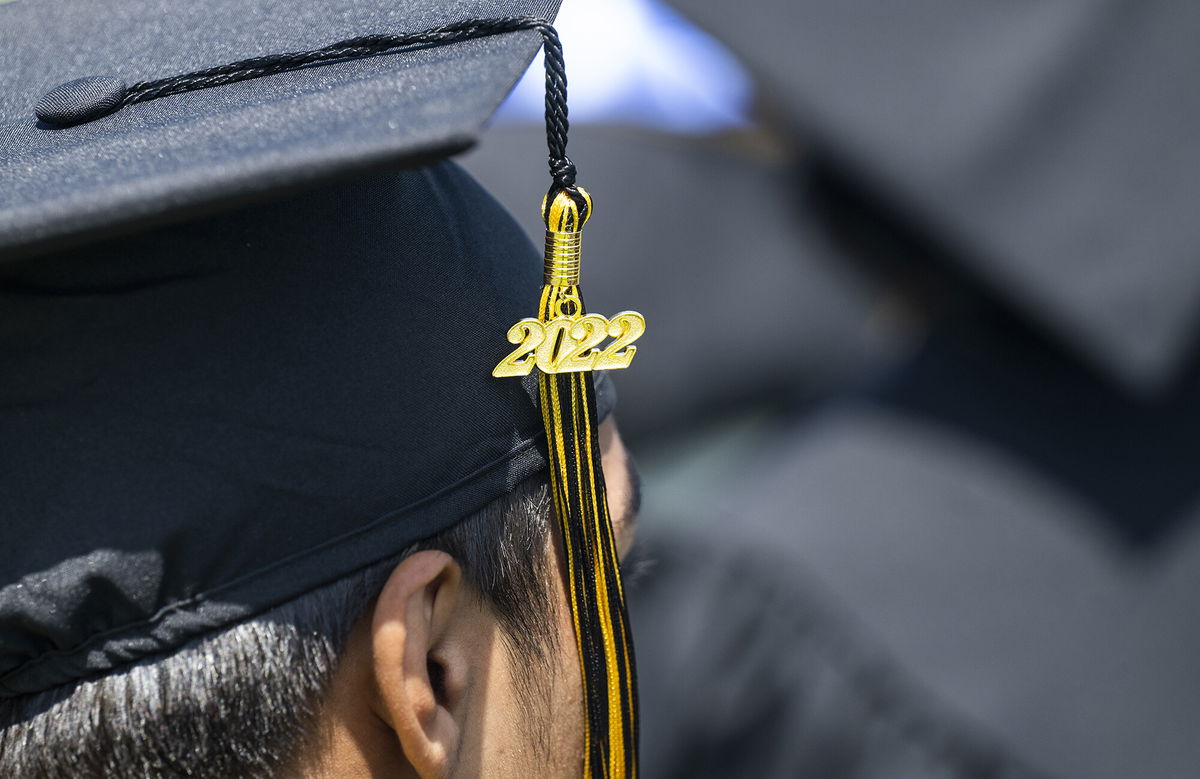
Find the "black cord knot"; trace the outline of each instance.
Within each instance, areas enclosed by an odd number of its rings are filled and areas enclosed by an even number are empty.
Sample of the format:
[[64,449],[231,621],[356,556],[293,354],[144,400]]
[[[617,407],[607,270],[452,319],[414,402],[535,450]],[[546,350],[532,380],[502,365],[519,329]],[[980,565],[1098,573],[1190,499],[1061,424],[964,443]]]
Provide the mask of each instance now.
[[574,189],[576,178],[576,167],[572,161],[567,157],[557,158],[549,158],[550,171],[552,178],[557,186],[569,190]]

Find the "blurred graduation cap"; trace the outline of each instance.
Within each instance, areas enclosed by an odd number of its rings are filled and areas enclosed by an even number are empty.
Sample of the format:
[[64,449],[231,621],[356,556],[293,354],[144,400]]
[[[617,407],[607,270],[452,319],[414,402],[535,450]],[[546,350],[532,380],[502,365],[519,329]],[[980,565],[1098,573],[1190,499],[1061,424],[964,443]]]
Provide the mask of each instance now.
[[1192,213],[1200,167],[1194,139],[1200,120],[1200,97],[1185,74],[1198,60],[1189,32],[1200,22],[1200,11],[1193,4],[1170,2],[1033,4],[1020,8],[929,0],[900,4],[758,0],[755,12],[712,0],[673,0],[673,4],[729,43],[760,77],[806,145],[830,164],[840,178],[883,210],[939,239],[976,280],[1045,332],[1124,385],[1139,392],[1158,392],[1174,380],[1193,354],[1200,297],[1200,264],[1193,259],[1200,242],[1200,225]]
[[[406,549],[510,491],[524,478],[549,469],[556,513],[566,538],[590,734],[585,774],[632,775],[636,766],[632,663],[594,430],[613,405],[611,387],[590,370],[601,356],[630,358],[634,352],[578,348],[577,320],[591,338],[603,317],[585,314],[578,284],[579,236],[592,204],[566,156],[566,81],[552,20],[555,0],[361,2],[19,1],[0,5],[0,45],[7,63],[0,79],[0,406],[0,536],[0,698],[38,693],[171,650]],[[553,184],[543,207],[548,240],[545,269],[526,237],[499,205],[457,167],[436,161],[468,147],[544,41],[547,51],[547,128]],[[504,334],[558,326],[559,341],[518,363]],[[379,167],[420,169],[382,176]]]

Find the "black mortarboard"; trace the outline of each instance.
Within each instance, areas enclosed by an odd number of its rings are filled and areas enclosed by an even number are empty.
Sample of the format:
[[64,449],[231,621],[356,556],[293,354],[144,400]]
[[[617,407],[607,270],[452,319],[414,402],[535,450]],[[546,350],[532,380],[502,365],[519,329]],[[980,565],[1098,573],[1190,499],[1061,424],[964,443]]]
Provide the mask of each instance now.
[[366,35],[410,33],[474,18],[529,16],[550,19],[558,4],[553,0],[479,0],[475,2],[282,2],[278,0],[175,2],[95,0],[22,0],[0,6],[0,182],[0,250],[7,257],[181,216],[386,163],[431,161],[469,146],[542,43],[536,30],[518,31],[376,57],[348,57],[321,65],[125,106],[104,119],[62,130],[38,121],[34,109],[54,88],[80,78],[110,77],[134,84],[259,56],[318,49],[335,42]]
[[[396,553],[449,526],[547,468],[567,554],[589,729],[585,776],[636,773],[633,665],[594,428],[613,403],[611,390],[591,369],[627,365],[641,317],[587,315],[578,287],[579,237],[592,205],[566,156],[565,75],[551,19],[554,0],[455,2],[104,2],[20,0],[0,7],[0,150],[0,438],[0,534],[0,698],[43,691],[173,649]],[[545,266],[507,214],[461,170],[438,159],[469,146],[544,39],[547,50],[547,128],[553,184],[543,207],[548,232]],[[383,165],[421,169],[358,176]],[[547,344],[523,352],[536,330]]]
[[1200,299],[1199,222],[1193,216],[1200,162],[1194,139],[1200,120],[1200,96],[1190,78],[1200,56],[1190,33],[1200,21],[1200,8],[1192,3],[1149,0],[1100,4],[1077,0],[1012,7],[989,3],[934,0],[900,3],[757,0],[755,11],[715,0],[671,0],[743,55],[809,148],[832,162],[840,178],[889,214],[933,236],[962,261],[962,267],[1047,332],[1135,390],[1159,390],[1176,377],[1194,352]]

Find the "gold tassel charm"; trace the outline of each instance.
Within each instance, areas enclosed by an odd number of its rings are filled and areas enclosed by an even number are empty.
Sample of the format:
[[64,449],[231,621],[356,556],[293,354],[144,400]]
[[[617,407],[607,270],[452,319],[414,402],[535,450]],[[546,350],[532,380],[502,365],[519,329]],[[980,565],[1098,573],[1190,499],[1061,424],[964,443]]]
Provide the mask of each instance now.
[[[639,312],[625,311],[610,318],[585,313],[579,291],[582,228],[590,214],[591,198],[582,188],[574,188],[583,204],[582,210],[567,190],[559,190],[552,200],[543,200],[543,212],[547,226],[546,233],[543,298],[538,317],[519,320],[508,332],[508,340],[518,346],[494,368],[493,377],[527,376],[535,365],[543,374],[552,374],[628,368],[638,349],[634,344],[646,330],[645,318]],[[610,338],[610,342],[600,348]]]
[[[611,318],[586,313],[580,287],[581,230],[591,214],[591,199],[584,189],[555,187],[545,198],[542,210],[547,227],[544,278],[538,317],[521,320],[509,330],[508,339],[519,347],[496,366],[493,376],[522,376],[539,367],[539,393],[548,446],[552,497],[564,544],[569,596],[582,675],[586,721],[584,778],[631,779],[637,776],[637,719],[635,663],[615,541],[608,511],[597,432],[595,392],[590,371],[627,368],[637,350],[632,344],[645,331],[645,319],[637,312],[623,312]],[[601,348],[607,337],[615,340]]]

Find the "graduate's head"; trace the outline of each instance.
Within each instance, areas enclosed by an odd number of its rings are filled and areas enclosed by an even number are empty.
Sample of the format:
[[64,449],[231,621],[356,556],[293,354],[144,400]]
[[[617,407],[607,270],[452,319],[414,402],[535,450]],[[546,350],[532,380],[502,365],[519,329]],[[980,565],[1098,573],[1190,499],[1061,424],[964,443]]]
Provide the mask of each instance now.
[[[644,321],[632,311],[606,318],[586,311],[579,285],[579,235],[593,208],[567,156],[566,82],[549,0],[365,0],[344,6],[319,0],[131,0],[118,4],[63,0],[0,5],[0,44],[19,66],[0,77],[0,398],[0,726],[0,773],[23,775],[205,775],[636,776],[635,672],[618,561],[634,509],[628,464],[610,416],[615,396],[604,371],[628,366]],[[510,217],[446,157],[468,146],[541,45],[545,50],[549,192],[542,208],[548,248],[541,257]]]
[[[386,560],[164,657],[152,658],[97,679],[0,703],[0,775],[28,777],[262,776],[275,777],[450,776],[576,777],[582,752],[577,663],[545,481],[536,476],[501,499],[393,561]],[[628,544],[636,505],[636,480],[618,439],[606,435],[606,467],[619,539]]]
[[[8,377],[4,384],[6,586],[1,591],[5,696],[0,699],[0,776],[400,776],[578,776],[583,746],[579,664],[535,401],[529,387],[492,378],[476,334],[537,289],[537,254],[513,221],[457,167],[443,166],[360,179],[269,203],[0,267]],[[628,547],[637,500],[634,477],[611,416],[612,393],[601,387],[599,443],[618,545]],[[453,353],[430,360],[426,339]],[[429,335],[430,318],[446,331]],[[476,378],[463,362],[484,366]]]
[[[449,776],[577,777],[582,750],[577,663],[544,478],[534,476],[515,491],[395,560],[387,560],[177,651],[92,680],[0,703],[0,775],[30,777],[236,776],[240,777]],[[623,544],[629,542],[637,485],[618,439],[605,442],[608,488]]]

